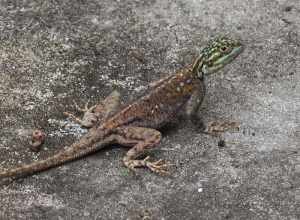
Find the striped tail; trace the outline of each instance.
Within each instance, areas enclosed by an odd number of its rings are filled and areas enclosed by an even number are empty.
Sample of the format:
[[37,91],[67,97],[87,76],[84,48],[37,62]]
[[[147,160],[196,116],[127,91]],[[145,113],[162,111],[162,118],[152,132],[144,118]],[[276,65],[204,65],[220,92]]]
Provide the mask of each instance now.
[[111,142],[110,138],[107,138],[96,143],[95,140],[91,140],[89,134],[82,137],[80,141],[73,144],[67,149],[60,152],[43,160],[31,163],[27,165],[20,166],[15,168],[0,172],[0,179],[7,178],[16,178],[25,177],[51,168],[56,167],[70,161],[80,158],[96,151],[106,146]]

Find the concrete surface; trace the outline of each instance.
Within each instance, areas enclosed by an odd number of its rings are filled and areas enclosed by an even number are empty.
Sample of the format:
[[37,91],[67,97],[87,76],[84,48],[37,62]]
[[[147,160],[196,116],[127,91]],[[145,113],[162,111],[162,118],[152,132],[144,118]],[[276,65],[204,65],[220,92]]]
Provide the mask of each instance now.
[[[221,34],[226,34],[243,40],[246,50],[235,62],[207,80],[207,95],[200,113],[205,123],[218,120],[240,121],[240,131],[226,131],[220,138],[204,134],[185,120],[166,130],[161,145],[150,154],[154,159],[163,158],[175,164],[169,177],[161,177],[141,168],[135,175],[123,167],[121,160],[127,149],[113,146],[88,157],[31,177],[16,181],[9,185],[0,186],[0,219],[173,219],[237,219],[268,219],[293,220],[300,219],[300,158],[299,154],[300,56],[300,0],[248,0],[178,0],[174,1],[102,0],[78,1],[62,0],[36,0],[10,1],[2,0],[0,4],[0,155],[1,170],[47,157],[63,146],[71,143],[85,131],[69,121],[62,115],[62,111],[75,111],[73,100],[82,105],[90,99],[91,103],[99,101],[115,88],[122,93],[124,102],[128,102],[146,89],[148,83],[189,63],[201,47],[211,38]],[[33,153],[28,149],[27,134],[33,128],[43,128],[48,134],[47,141],[40,153]],[[217,144],[221,138],[225,142],[225,146]]]

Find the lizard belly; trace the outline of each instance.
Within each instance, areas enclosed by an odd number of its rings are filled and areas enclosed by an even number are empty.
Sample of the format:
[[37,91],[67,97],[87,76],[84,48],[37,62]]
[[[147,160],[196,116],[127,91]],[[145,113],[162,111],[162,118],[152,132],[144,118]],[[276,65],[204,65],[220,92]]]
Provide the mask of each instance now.
[[137,115],[134,120],[129,124],[131,125],[144,127],[155,128],[160,128],[169,122],[173,122],[175,119],[177,114],[184,104],[188,101],[189,97],[190,96],[186,96],[184,97],[178,97],[178,98],[177,102],[173,103],[168,103],[167,99],[165,102],[160,102],[163,100],[160,100],[156,103],[154,102],[149,105],[149,103],[144,103],[143,102],[144,106],[148,106],[147,111],[143,112],[141,115]]

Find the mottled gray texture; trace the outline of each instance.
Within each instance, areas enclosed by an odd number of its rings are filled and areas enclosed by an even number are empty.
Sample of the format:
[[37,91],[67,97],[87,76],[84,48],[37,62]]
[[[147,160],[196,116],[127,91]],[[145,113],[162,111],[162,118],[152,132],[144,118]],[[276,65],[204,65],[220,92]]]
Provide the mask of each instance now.
[[[225,34],[243,39],[246,49],[244,53],[220,74],[210,77],[207,81],[207,95],[200,113],[205,123],[216,120],[228,120],[241,122],[241,131],[229,131],[221,136],[225,141],[225,147],[218,147],[219,138],[201,133],[197,128],[186,121],[180,121],[179,125],[166,128],[161,146],[150,154],[155,158],[163,158],[176,164],[168,177],[161,177],[142,169],[133,174],[123,167],[121,159],[125,153],[126,149],[112,147],[81,160],[13,183],[8,186],[0,186],[0,219],[141,219],[146,216],[153,219],[300,219],[300,185],[299,124],[300,86],[300,2],[296,0],[269,0],[231,1],[226,0],[128,1],[93,0],[89,1],[37,1],[0,1],[0,165],[1,169],[47,157],[63,146],[71,143],[85,131],[63,118],[63,111],[75,111],[73,100],[83,105],[89,99],[93,104],[102,99],[116,88],[122,93],[124,102],[131,100],[146,89],[148,83],[191,62],[192,58],[207,40],[219,34]],[[40,154],[29,151],[26,136],[33,128],[42,128],[49,134]]]

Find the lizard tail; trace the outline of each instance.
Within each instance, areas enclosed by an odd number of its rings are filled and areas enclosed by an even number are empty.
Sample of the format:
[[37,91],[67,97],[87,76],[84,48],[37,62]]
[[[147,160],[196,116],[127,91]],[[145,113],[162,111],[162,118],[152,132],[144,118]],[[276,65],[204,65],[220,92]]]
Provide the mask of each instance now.
[[24,177],[47,169],[57,166],[62,163],[62,159],[66,162],[72,159],[67,157],[63,156],[66,152],[61,152],[48,158],[44,160],[35,162],[25,165],[24,165],[14,168],[0,172],[0,179],[13,177],[14,178]]
[[0,179],[7,178],[17,178],[24,177],[55,167],[65,163],[87,155],[96,151],[102,148],[111,142],[107,139],[102,140],[98,143],[83,143],[85,138],[78,142],[73,144],[69,148],[58,153],[43,160],[20,166],[15,168],[0,172]]

